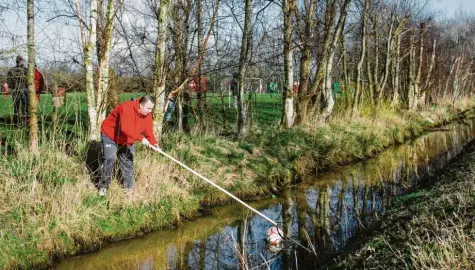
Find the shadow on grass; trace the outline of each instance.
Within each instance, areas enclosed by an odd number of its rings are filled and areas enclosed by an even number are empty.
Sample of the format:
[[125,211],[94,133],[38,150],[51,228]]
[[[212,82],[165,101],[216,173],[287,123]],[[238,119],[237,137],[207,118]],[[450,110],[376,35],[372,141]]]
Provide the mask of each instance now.
[[100,142],[96,141],[90,141],[92,142],[88,142],[87,147],[85,154],[85,161],[92,183],[96,186],[94,187],[99,188],[99,184],[101,179],[102,154],[102,146]]

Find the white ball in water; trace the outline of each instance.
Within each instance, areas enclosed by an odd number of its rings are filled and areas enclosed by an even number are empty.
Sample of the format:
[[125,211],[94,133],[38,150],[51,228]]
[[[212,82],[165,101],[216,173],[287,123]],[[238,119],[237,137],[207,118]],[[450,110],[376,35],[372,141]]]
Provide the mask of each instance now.
[[271,227],[267,230],[267,240],[271,246],[279,246],[283,239],[283,234],[284,236],[282,229],[275,226]]

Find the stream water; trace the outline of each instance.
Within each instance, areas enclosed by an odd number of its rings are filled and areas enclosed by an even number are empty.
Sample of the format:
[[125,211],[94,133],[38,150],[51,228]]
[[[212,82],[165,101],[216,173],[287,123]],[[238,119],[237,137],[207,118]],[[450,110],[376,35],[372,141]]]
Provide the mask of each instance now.
[[475,120],[470,120],[469,124],[457,123],[447,126],[447,131],[433,132],[408,143],[390,148],[374,158],[357,164],[335,168],[331,172],[303,178],[303,183],[289,191],[279,198],[250,203],[266,215],[281,224],[285,232],[313,252],[296,245],[290,245],[277,252],[270,250],[265,240],[267,230],[271,225],[262,218],[251,213],[238,204],[212,208],[211,214],[192,221],[186,221],[177,228],[163,230],[134,239],[109,245],[97,252],[65,259],[53,268],[58,269],[255,269],[315,269],[339,252],[370,228],[386,209],[391,206],[397,196],[410,192],[431,181],[431,176],[460,154],[475,137]]

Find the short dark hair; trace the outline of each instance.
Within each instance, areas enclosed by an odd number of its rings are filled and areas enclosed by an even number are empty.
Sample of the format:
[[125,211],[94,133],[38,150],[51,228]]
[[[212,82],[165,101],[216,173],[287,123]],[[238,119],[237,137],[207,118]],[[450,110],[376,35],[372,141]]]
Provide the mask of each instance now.
[[142,96],[139,100],[139,104],[144,104],[148,102],[150,102],[155,105],[155,100],[149,95],[146,95]]
[[22,62],[24,62],[24,58],[22,56],[18,55],[16,58],[16,64],[18,65]]

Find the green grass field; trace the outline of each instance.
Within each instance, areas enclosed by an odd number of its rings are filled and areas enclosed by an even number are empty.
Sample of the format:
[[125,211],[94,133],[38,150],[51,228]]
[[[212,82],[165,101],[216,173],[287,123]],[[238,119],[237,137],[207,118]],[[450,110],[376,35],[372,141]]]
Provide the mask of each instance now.
[[[251,96],[246,94],[246,101],[251,110],[250,117],[251,124],[264,125],[274,125],[279,122],[281,115],[281,99],[279,95],[275,94],[253,94]],[[204,114],[208,123],[218,126],[222,126],[225,122],[228,128],[232,128],[236,121],[237,112],[233,105],[233,100],[227,94],[222,98],[220,94],[216,93],[208,93],[206,97],[206,104]],[[75,124],[85,128],[88,120],[87,111],[87,103],[85,93],[68,93],[66,105],[58,109],[58,115],[62,125],[71,127]],[[13,102],[11,96],[7,98],[0,97],[0,129],[4,134],[9,132],[11,126],[7,124],[13,115]],[[40,100],[38,115],[40,124],[48,127],[51,123],[51,115],[53,114],[52,97],[50,94],[42,94]],[[190,114],[190,124],[195,123],[194,114],[200,116],[204,113],[199,110],[196,95],[194,95],[192,101],[192,108]],[[132,98],[140,98],[145,93],[124,93],[120,95],[120,102],[126,101]],[[174,115],[171,121],[175,121]]]

